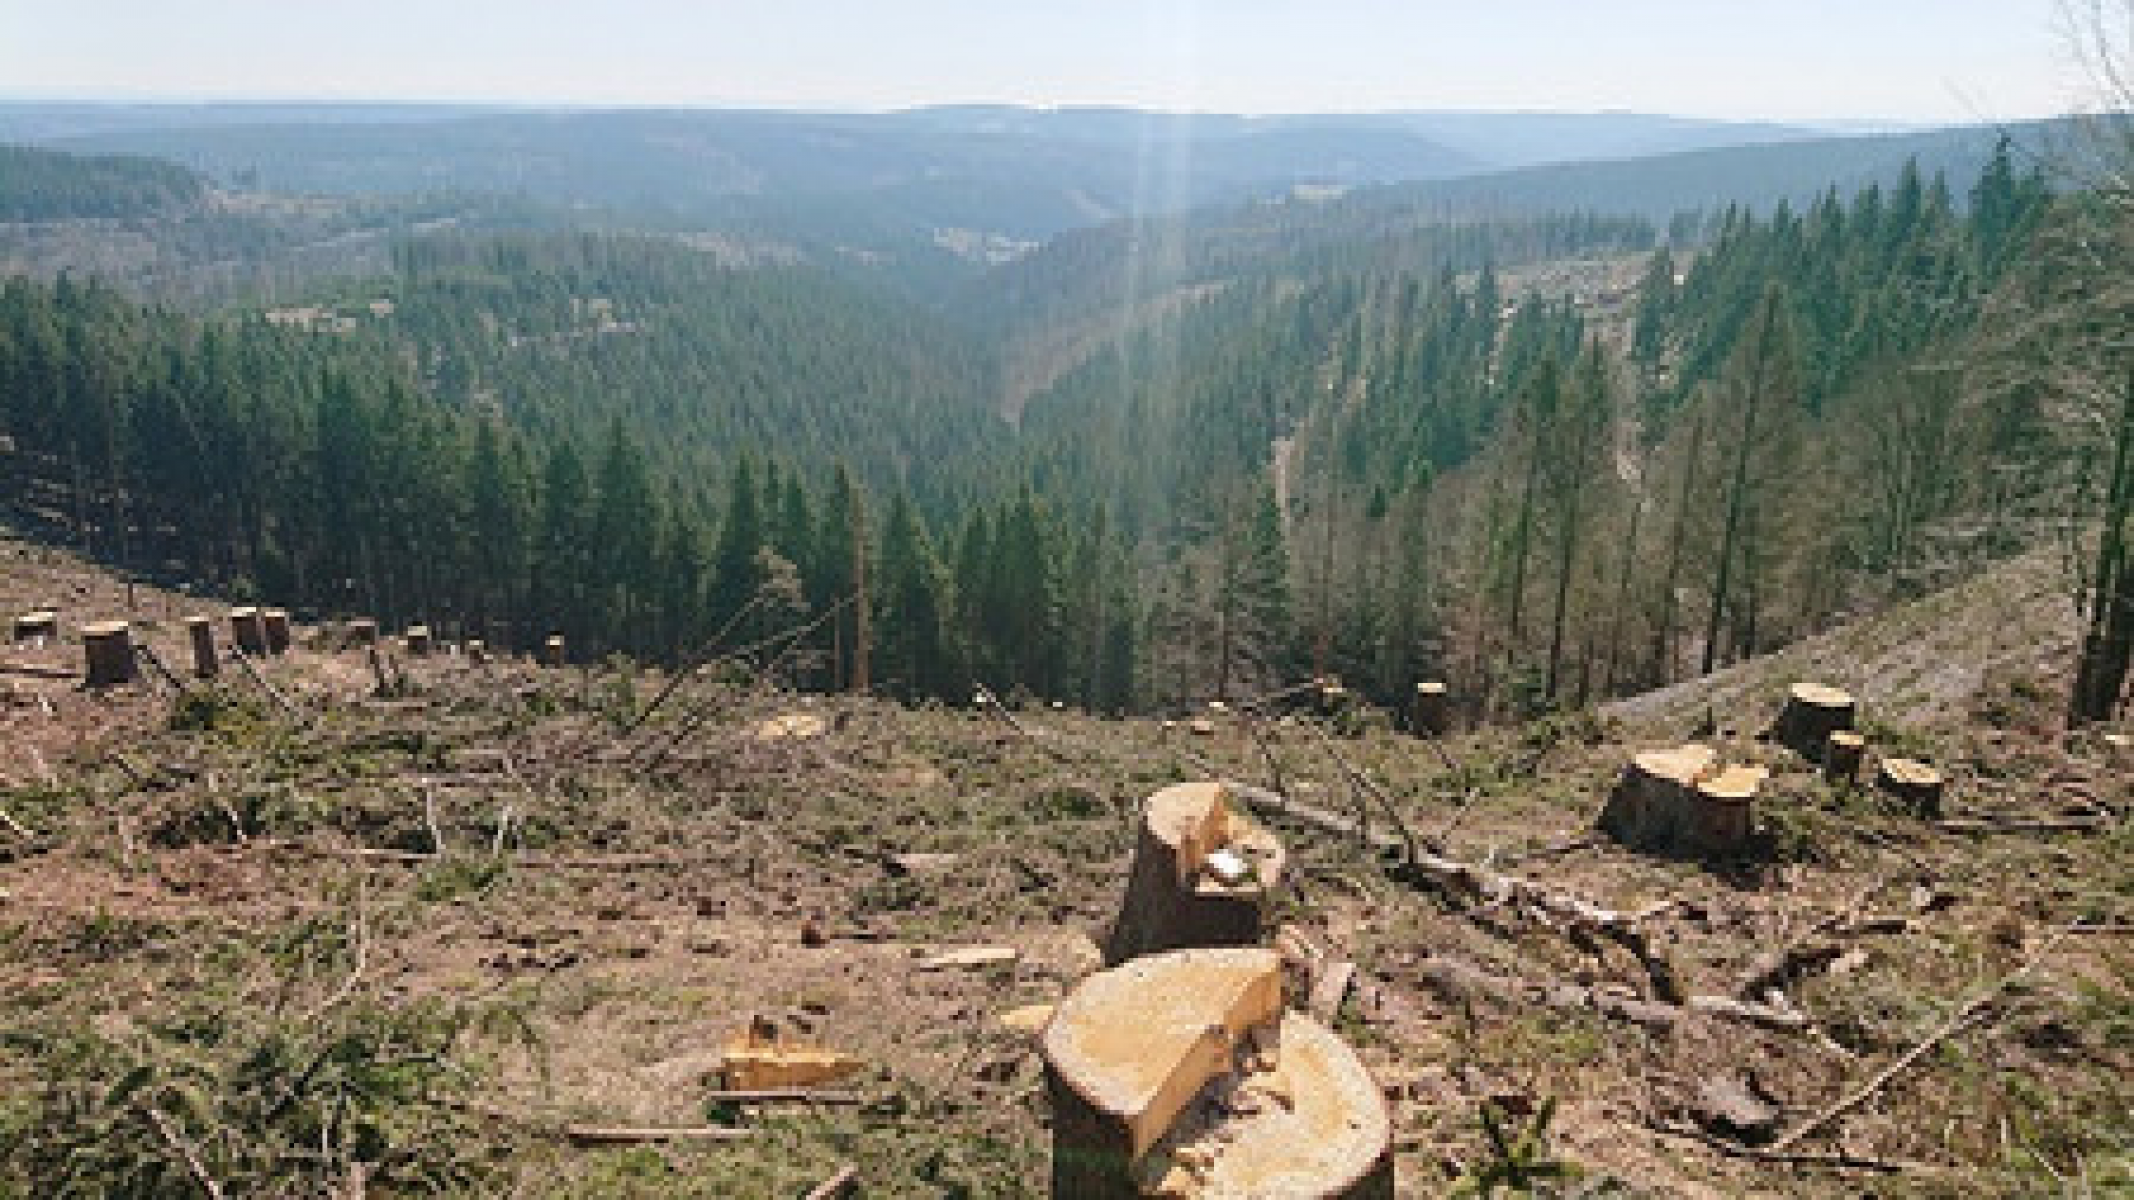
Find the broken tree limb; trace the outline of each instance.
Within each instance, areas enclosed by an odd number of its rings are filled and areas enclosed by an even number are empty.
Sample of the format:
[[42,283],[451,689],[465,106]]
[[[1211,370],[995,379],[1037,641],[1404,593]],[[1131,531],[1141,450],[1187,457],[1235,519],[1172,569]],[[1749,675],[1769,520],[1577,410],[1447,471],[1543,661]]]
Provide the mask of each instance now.
[[858,1168],[856,1164],[847,1163],[831,1176],[810,1190],[803,1200],[837,1200],[855,1193],[858,1181]]
[[1778,1139],[1770,1148],[1773,1152],[1783,1151],[1872,1097],[1911,1064],[1966,1025],[1979,1011],[2034,971],[2062,938],[2081,924],[2079,920],[2063,928],[2038,947],[2018,969],[2002,977],[1957,1007],[1946,1020],[1904,1053],[1846,1094]]
[[621,1146],[673,1142],[718,1142],[743,1140],[753,1137],[756,1131],[748,1128],[727,1126],[617,1127],[572,1124],[563,1126],[560,1132],[564,1139],[578,1146]]

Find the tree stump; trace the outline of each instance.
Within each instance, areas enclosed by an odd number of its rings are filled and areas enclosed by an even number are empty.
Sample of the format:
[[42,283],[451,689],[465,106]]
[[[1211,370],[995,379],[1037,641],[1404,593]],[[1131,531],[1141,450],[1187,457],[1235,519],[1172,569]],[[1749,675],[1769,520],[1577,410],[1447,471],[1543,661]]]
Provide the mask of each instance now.
[[1941,816],[1945,782],[1943,774],[1929,764],[1905,758],[1886,758],[1880,760],[1876,780],[1878,789],[1903,802],[1919,817],[1932,819]]
[[232,639],[239,650],[252,657],[264,657],[267,652],[267,641],[263,612],[259,607],[245,606],[232,609],[229,615]]
[[1700,853],[1722,855],[1738,854],[1747,849],[1754,826],[1754,800],[1767,771],[1761,767],[1736,765],[1705,776],[1698,781],[1693,794],[1695,804],[1688,823],[1686,843]]
[[429,626],[422,624],[408,626],[404,636],[406,651],[412,657],[426,657],[431,653],[433,646],[432,632]]
[[469,660],[476,665],[485,665],[489,659],[486,643],[483,639],[470,639],[465,645],[465,652]]
[[1411,702],[1410,730],[1418,736],[1442,736],[1450,729],[1449,693],[1446,684],[1440,681],[1426,681],[1417,683],[1414,696]]
[[1221,783],[1195,782],[1162,789],[1145,802],[1125,899],[1107,940],[1104,960],[1112,966],[1142,955],[1186,947],[1243,946],[1260,942],[1266,903],[1278,885],[1286,856],[1278,839],[1232,807]]
[[284,655],[291,647],[291,630],[290,615],[287,610],[278,608],[266,608],[261,611],[262,625],[267,652],[272,655]]
[[193,616],[185,619],[193,658],[193,671],[196,677],[203,679],[215,678],[219,673],[219,657],[214,637],[214,624],[211,618],[204,616]]
[[1774,729],[1775,739],[1812,761],[1821,762],[1832,732],[1853,730],[1856,717],[1856,701],[1851,694],[1840,689],[1813,683],[1794,684]]
[[1716,753],[1709,747],[1693,743],[1670,749],[1640,752],[1632,758],[1610,795],[1598,820],[1600,830],[1634,849],[1672,844],[1689,825],[1695,803],[1691,798],[1698,781],[1716,766]]
[[129,624],[124,621],[109,621],[85,625],[81,630],[86,666],[86,685],[91,688],[102,688],[132,682],[137,676],[137,660]]
[[566,662],[566,642],[563,634],[557,633],[548,636],[543,642],[537,654],[537,661],[539,665],[547,667],[563,667]]
[[1851,786],[1857,783],[1864,756],[1865,738],[1858,733],[1848,730],[1839,730],[1830,734],[1823,759],[1824,777],[1834,786]]
[[57,638],[58,633],[58,618],[56,612],[48,609],[40,609],[21,614],[14,618],[12,630],[12,641],[19,642]]
[[1041,1047],[1053,1111],[1052,1195],[1056,1200],[1173,1195],[1377,1198],[1393,1196],[1390,1125],[1382,1093],[1348,1047],[1308,1014],[1284,1011],[1280,955],[1261,948],[1187,949],[1143,958],[1089,977],[1062,1001],[1042,1032]]
[[347,623],[347,640],[353,646],[371,646],[376,644],[378,639],[378,624],[373,618],[356,618]]

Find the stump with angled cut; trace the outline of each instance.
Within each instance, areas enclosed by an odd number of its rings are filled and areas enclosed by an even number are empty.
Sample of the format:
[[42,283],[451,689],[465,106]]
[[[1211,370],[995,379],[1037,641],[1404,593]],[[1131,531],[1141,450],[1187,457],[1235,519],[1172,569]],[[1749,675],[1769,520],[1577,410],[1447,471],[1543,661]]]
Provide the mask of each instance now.
[[1737,854],[1748,848],[1754,825],[1754,802],[1761,784],[1769,772],[1759,766],[1731,766],[1700,778],[1692,794],[1693,806],[1682,842],[1698,853],[1722,855]]
[[52,639],[58,636],[58,618],[55,611],[48,609],[38,609],[18,615],[13,621],[12,638],[15,642]]
[[1449,694],[1446,684],[1440,681],[1424,681],[1417,684],[1411,704],[1410,731],[1420,736],[1442,736],[1450,727]]
[[138,672],[136,653],[129,624],[124,621],[107,621],[84,626],[81,631],[86,667],[86,685],[91,688],[101,688],[133,682]]
[[1286,855],[1279,841],[1232,806],[1221,783],[1195,782],[1164,788],[1145,802],[1124,903],[1106,942],[1105,961],[1115,965],[1137,956],[1186,947],[1251,945],[1261,940],[1266,906],[1279,882]]
[[1693,743],[1674,748],[1639,752],[1626,767],[1610,795],[1597,823],[1600,829],[1624,845],[1641,848],[1663,846],[1673,843],[1688,825],[1695,806],[1692,796],[1699,779],[1712,772],[1717,762],[1716,753],[1709,747]]
[[1931,819],[1941,817],[1945,780],[1941,772],[1928,764],[1907,758],[1886,758],[1879,761],[1876,779],[1877,788],[1903,802],[1918,816]]
[[563,634],[557,633],[548,636],[543,642],[537,654],[537,661],[539,665],[547,667],[560,667],[566,664],[566,642]]
[[260,615],[266,653],[273,655],[285,654],[291,646],[291,630],[290,615],[287,610],[278,608],[266,608],[261,610]]
[[261,657],[267,653],[267,640],[263,613],[260,608],[252,606],[232,608],[229,616],[232,640],[239,650],[252,657]]
[[219,673],[219,656],[214,637],[214,623],[211,618],[204,616],[193,616],[185,619],[193,661],[193,672],[196,677],[203,679],[215,678]]
[[1393,1196],[1390,1123],[1382,1093],[1348,1047],[1309,1015],[1284,1010],[1280,956],[1264,948],[1187,949],[1145,957],[1087,978],[1057,1006],[1040,1039],[1053,1115],[1052,1197],[1097,1200],[1151,1195],[1316,1197],[1361,1200]]
[[1832,733],[1852,730],[1855,724],[1857,705],[1853,696],[1843,690],[1815,683],[1801,683],[1793,685],[1773,731],[1777,741],[1812,761],[1822,761]]
[[1824,776],[1832,785],[1849,786],[1856,784],[1863,761],[1866,742],[1861,734],[1846,729],[1830,734],[1823,759]]
[[409,626],[404,635],[406,650],[411,657],[427,657],[432,651],[432,635],[430,626],[419,624]]

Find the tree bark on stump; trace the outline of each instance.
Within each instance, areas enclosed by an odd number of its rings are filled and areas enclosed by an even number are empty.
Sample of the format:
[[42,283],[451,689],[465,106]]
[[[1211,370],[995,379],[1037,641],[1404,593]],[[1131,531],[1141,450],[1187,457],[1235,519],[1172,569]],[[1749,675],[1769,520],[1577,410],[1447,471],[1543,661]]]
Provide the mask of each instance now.
[[82,637],[86,668],[86,685],[91,688],[100,688],[130,683],[137,677],[138,667],[129,624],[123,621],[96,622],[82,628]]
[[1926,763],[1904,758],[1884,758],[1879,763],[1876,780],[1878,789],[1903,802],[1916,815],[1928,819],[1941,817],[1946,782],[1938,770]]
[[1107,1200],[1148,1195],[1284,1196],[1376,1200],[1393,1196],[1390,1125],[1383,1094],[1347,1046],[1309,1015],[1284,1009],[1280,955],[1260,948],[1187,949],[1146,957],[1086,978],[1058,1007],[1040,1038],[1053,1114],[1052,1196],[1057,1200]]
[[1639,848],[1663,845],[1672,842],[1685,823],[1692,804],[1690,796],[1698,780],[1716,765],[1716,753],[1708,747],[1692,743],[1671,749],[1646,751],[1633,756],[1609,797],[1598,821],[1598,828],[1624,845]]
[[1831,733],[1853,730],[1855,723],[1857,706],[1854,697],[1841,689],[1813,683],[1799,683],[1791,688],[1774,730],[1777,740],[1811,761],[1822,762]]
[[232,609],[229,615],[232,640],[240,651],[252,657],[263,657],[267,652],[267,639],[262,609],[252,606],[245,606]]
[[347,623],[347,640],[353,646],[374,646],[378,639],[378,624],[373,618],[356,618]]
[[185,619],[193,660],[193,673],[199,679],[213,679],[219,674],[219,657],[214,637],[214,624],[211,618],[203,616],[193,616]]
[[1830,734],[1823,761],[1824,776],[1832,785],[1851,786],[1857,783],[1865,752],[1865,739],[1861,734],[1847,730],[1840,730]]
[[1411,706],[1410,723],[1411,732],[1419,736],[1443,736],[1450,728],[1449,693],[1446,684],[1440,681],[1426,681],[1417,683]]
[[1763,768],[1751,766],[1734,766],[1701,779],[1693,792],[1694,807],[1688,827],[1687,843],[1699,853],[1722,855],[1739,854],[1748,848],[1754,824],[1754,799],[1767,772]]
[[552,634],[544,640],[537,654],[537,664],[546,667],[562,667],[566,661],[566,642],[563,634]]
[[56,612],[49,610],[36,610],[19,615],[13,621],[12,640],[18,643],[35,639],[52,639],[58,636],[58,620]]
[[1262,939],[1265,905],[1279,882],[1286,855],[1278,839],[1232,807],[1224,787],[1217,782],[1196,782],[1163,789],[1145,801],[1125,899],[1105,945],[1106,964],[1117,965],[1138,956],[1181,948],[1254,945]]
[[290,615],[287,610],[278,608],[265,608],[260,614],[266,652],[271,655],[284,655],[291,647],[291,634]]
[[432,651],[432,635],[430,627],[426,625],[412,625],[406,630],[405,641],[408,654],[412,657],[427,657]]

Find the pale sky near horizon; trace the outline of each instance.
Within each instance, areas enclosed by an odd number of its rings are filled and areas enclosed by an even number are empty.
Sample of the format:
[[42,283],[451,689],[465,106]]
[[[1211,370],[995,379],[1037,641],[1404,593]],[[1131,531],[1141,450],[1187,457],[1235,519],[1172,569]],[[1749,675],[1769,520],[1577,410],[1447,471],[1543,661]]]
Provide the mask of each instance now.
[[0,97],[139,100],[262,99],[464,101],[597,106],[726,106],[869,110],[937,103],[1110,104],[1244,113],[1437,109],[1628,110],[1714,117],[1920,121],[2009,120],[2061,113],[2080,101],[2079,76],[2059,35],[2059,0],[1130,0],[610,0],[594,5],[549,0],[71,0],[0,0]]

